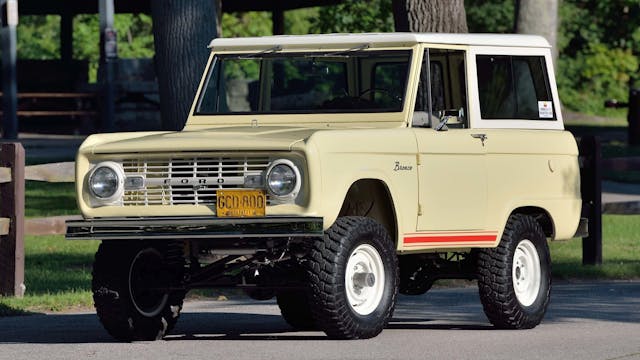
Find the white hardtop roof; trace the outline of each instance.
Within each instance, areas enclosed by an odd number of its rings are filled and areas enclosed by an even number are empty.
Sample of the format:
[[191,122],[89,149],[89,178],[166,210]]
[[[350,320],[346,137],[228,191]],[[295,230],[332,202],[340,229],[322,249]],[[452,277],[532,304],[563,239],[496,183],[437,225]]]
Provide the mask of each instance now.
[[210,42],[209,47],[218,50],[246,50],[279,47],[283,49],[292,48],[323,48],[367,45],[371,47],[398,46],[412,45],[418,43],[481,46],[535,47],[549,48],[550,44],[542,36],[513,34],[463,34],[457,33],[453,34],[447,33],[361,33],[359,34],[339,34],[285,35],[257,37],[227,38],[215,38]]

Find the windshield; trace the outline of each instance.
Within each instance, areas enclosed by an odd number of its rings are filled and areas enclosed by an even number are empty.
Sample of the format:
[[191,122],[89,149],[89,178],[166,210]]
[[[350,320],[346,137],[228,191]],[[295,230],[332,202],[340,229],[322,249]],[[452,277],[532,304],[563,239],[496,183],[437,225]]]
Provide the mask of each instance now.
[[238,114],[306,113],[351,112],[397,112],[402,110],[405,96],[410,60],[410,49],[399,51],[360,51],[337,53],[279,53],[244,55],[223,55],[215,56],[196,107],[195,115]]

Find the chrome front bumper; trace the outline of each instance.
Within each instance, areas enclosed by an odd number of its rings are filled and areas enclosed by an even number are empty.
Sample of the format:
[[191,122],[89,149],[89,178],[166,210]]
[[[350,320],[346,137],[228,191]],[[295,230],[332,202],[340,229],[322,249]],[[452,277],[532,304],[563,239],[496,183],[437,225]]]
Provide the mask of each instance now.
[[286,217],[238,218],[195,217],[151,217],[129,218],[101,218],[81,220],[70,220],[66,222],[67,228],[66,239],[73,240],[152,240],[201,239],[276,239],[299,238],[323,238],[323,221],[321,217]]

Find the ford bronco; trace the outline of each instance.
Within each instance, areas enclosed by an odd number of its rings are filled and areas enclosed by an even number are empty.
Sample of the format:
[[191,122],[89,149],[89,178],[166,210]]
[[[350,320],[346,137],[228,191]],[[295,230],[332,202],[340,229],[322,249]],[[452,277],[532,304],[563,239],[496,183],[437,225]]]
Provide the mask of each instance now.
[[582,227],[578,150],[573,136],[564,127],[548,43],[542,37],[515,35],[434,34],[390,33],[386,34],[346,34],[213,39],[208,64],[182,131],[97,134],[85,139],[76,160],[77,198],[84,219],[68,222],[67,239],[101,240],[94,262],[92,287],[97,314],[109,334],[122,341],[160,339],[175,326],[187,291],[198,288],[239,287],[255,300],[275,299],[285,320],[294,328],[322,330],[331,338],[351,339],[375,337],[390,320],[398,294],[417,295],[427,292],[436,280],[446,278],[477,279],[481,302],[489,321],[498,328],[533,328],[541,322],[549,303],[551,280],[548,240],[569,239]]

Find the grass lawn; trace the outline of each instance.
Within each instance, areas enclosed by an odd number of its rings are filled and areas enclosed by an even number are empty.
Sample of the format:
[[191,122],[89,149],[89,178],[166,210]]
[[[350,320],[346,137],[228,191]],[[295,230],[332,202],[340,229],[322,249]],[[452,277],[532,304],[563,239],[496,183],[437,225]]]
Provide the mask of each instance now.
[[74,183],[52,183],[37,181],[26,181],[25,188],[25,217],[41,217],[63,215],[73,215],[81,213],[77,208]]
[[[94,241],[67,241],[61,236],[28,236],[25,241],[25,250],[26,254],[25,269],[27,292],[24,299],[6,298],[0,297],[0,316],[13,315],[28,312],[41,312],[64,311],[76,308],[92,308],[92,301],[90,287],[93,256],[99,244]],[[580,238],[564,242],[551,242],[551,251],[554,277],[562,279],[640,279],[640,215],[605,215],[603,221],[603,266],[582,266],[582,251]]]
[[99,244],[95,241],[66,241],[63,236],[26,236],[25,241],[25,283],[27,290],[24,298],[22,299],[0,297],[0,316],[15,314],[28,311],[39,312],[62,311],[71,309],[75,307],[89,307],[93,305],[90,291],[91,269],[94,254]]
[[565,242],[551,242],[551,254],[553,266],[552,272],[556,278],[569,279],[640,279],[640,215],[603,215],[603,264],[599,266],[582,266],[582,242],[580,238]]

